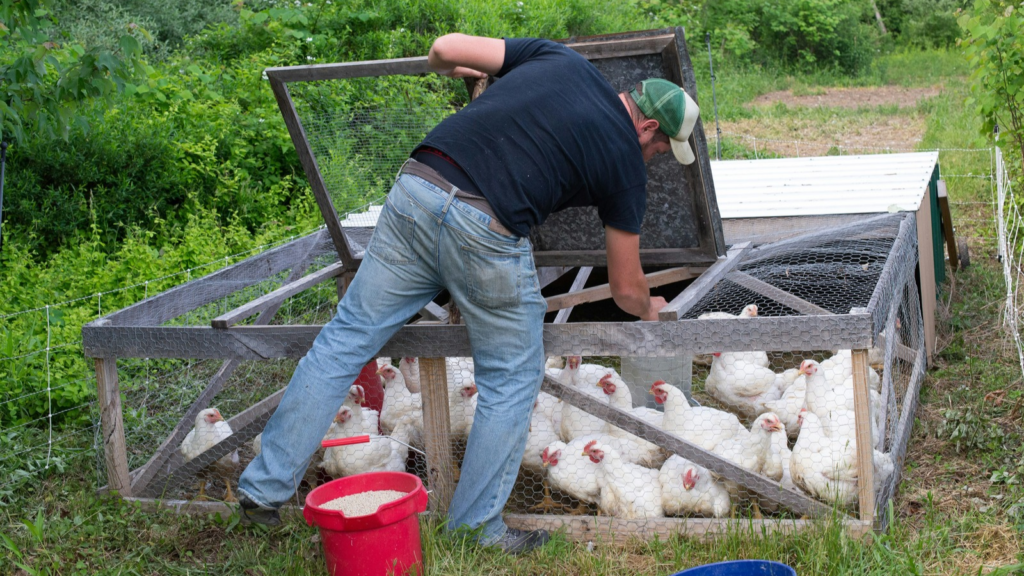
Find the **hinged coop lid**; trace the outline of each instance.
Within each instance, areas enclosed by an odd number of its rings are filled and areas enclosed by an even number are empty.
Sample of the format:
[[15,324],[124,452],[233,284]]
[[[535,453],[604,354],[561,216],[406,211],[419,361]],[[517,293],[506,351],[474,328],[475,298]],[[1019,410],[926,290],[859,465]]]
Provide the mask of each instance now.
[[[430,73],[425,57],[267,69],[266,73],[342,264],[351,269],[357,266],[377,213],[371,210],[363,217],[339,222],[339,214],[382,201],[403,161],[424,135],[444,117],[456,111],[453,107],[417,106],[415,96],[418,83],[436,85],[440,77]],[[703,129],[699,119],[689,141],[698,161],[685,167],[666,154],[649,162],[647,210],[641,233],[641,257],[644,264],[683,265],[713,262],[726,252]],[[665,78],[681,85],[698,102],[695,80],[682,28],[677,28],[568,39],[562,42],[591,60],[617,91],[626,91],[637,81],[651,77]],[[536,265],[605,265],[604,230],[594,208],[571,208],[553,215],[532,233]],[[346,90],[342,83],[381,82],[381,76],[413,76],[403,90],[413,103],[412,107],[344,110],[339,95]],[[392,135],[384,143],[375,144],[371,136],[382,131]]]

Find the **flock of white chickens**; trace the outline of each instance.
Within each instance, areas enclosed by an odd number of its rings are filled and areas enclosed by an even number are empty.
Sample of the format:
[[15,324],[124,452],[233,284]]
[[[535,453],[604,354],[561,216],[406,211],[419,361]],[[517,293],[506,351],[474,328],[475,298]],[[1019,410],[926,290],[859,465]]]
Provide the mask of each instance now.
[[[848,505],[856,500],[858,477],[851,352],[841,350],[822,362],[804,360],[799,367],[777,373],[771,370],[766,352],[715,353],[704,390],[728,411],[705,406],[692,406],[682,391],[663,381],[654,382],[649,390],[665,412],[634,406],[629,387],[613,368],[583,363],[580,356],[548,359],[546,376],[605,401],[737,465],[829,503]],[[582,513],[595,504],[603,514],[629,519],[655,518],[670,515],[727,516],[749,498],[756,514],[776,507],[706,469],[542,392],[535,403],[521,466],[544,480],[544,498],[534,509],[547,512],[564,506],[551,499],[550,486],[582,502],[572,513]],[[334,478],[372,471],[405,471],[410,448],[422,446],[423,420],[417,359],[403,357],[396,368],[388,357],[377,361],[385,392],[381,413],[363,407],[365,396],[361,386],[353,385],[324,439],[369,435],[370,443],[328,448],[319,455],[321,469]],[[452,440],[466,440],[471,429],[477,401],[472,358],[447,358],[447,371]],[[180,448],[187,461],[232,433],[215,408],[202,412]],[[869,370],[873,434],[880,434],[882,413],[878,374]],[[876,483],[882,483],[895,469],[889,456],[875,450],[873,463]],[[756,317],[757,307],[750,304],[738,316]],[[232,463],[229,454],[216,465],[222,472]],[[253,441],[254,452],[260,452],[260,436]],[[733,317],[723,313],[710,313],[704,317]],[[745,428],[740,418],[752,423]]]

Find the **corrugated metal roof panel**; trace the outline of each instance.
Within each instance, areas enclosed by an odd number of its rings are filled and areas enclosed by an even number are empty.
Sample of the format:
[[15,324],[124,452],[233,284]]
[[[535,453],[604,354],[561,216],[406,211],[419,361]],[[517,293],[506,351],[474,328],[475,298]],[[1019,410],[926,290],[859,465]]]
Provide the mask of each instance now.
[[875,213],[893,211],[916,211],[920,205],[938,158],[938,152],[793,158],[779,159],[715,161],[711,162],[719,211],[723,219],[793,216]]

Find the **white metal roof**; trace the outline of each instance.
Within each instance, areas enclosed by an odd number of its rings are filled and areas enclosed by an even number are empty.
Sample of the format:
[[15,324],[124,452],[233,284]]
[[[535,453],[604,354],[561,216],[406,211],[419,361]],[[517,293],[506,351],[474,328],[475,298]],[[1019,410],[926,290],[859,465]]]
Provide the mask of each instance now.
[[919,208],[935,166],[938,162],[938,152],[812,157],[777,159],[712,161],[711,165],[719,210],[723,219],[874,213],[897,211],[915,211]]

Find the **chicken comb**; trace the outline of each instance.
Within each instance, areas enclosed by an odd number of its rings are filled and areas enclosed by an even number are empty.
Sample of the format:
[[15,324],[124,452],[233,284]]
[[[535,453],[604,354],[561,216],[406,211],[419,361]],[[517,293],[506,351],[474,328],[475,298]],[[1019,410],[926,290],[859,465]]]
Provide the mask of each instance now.
[[585,445],[584,449],[584,453],[588,453],[597,443],[599,441],[595,440],[592,440]]

